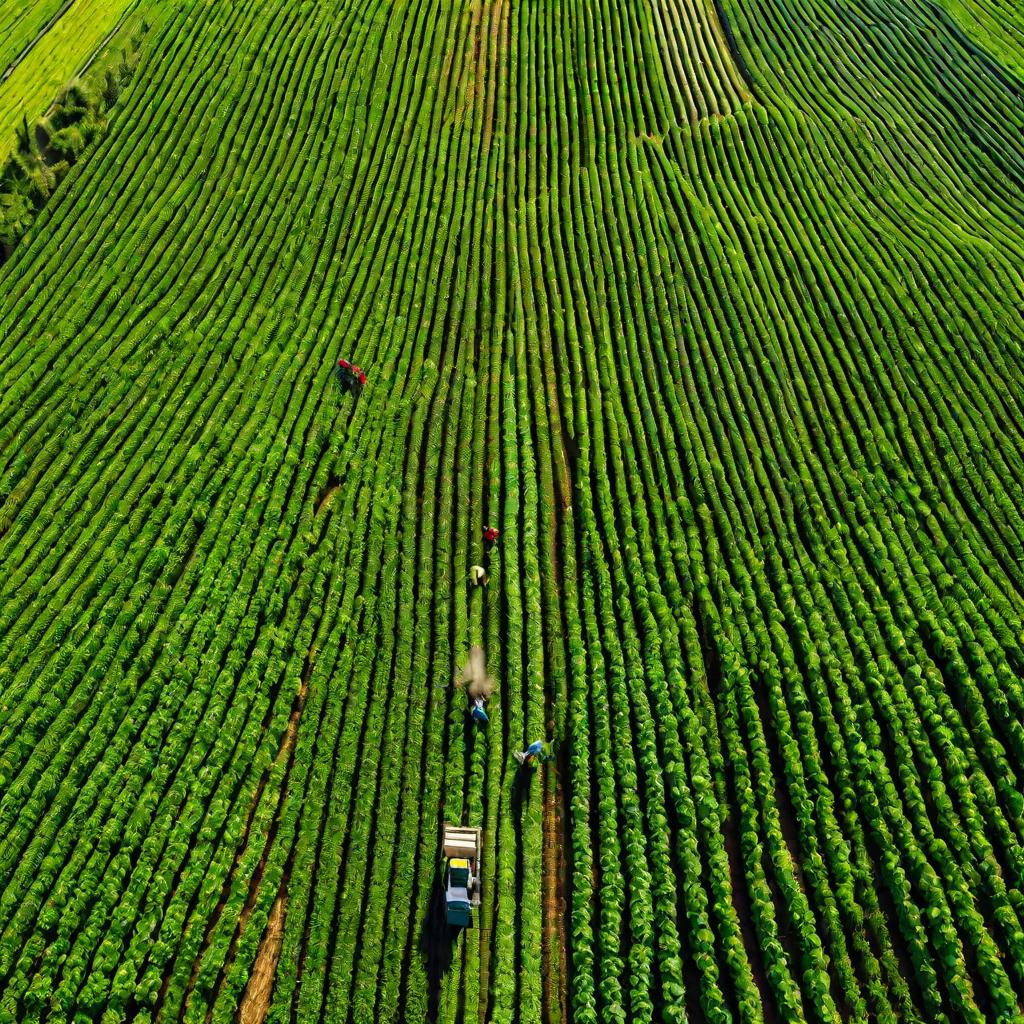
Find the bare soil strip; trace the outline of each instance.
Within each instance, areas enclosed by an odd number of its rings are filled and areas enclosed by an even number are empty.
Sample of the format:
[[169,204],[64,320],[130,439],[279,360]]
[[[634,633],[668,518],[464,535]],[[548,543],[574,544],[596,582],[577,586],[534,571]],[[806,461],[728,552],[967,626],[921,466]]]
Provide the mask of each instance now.
[[[247,1024],[261,1024],[267,1013],[281,947],[287,903],[286,895],[291,871],[292,854],[290,854],[250,978],[240,1003],[238,1020]],[[287,761],[287,767],[282,783],[281,800],[272,830],[250,885],[248,897],[239,918],[238,926],[221,975],[220,985],[223,985],[228,970],[236,955],[237,945],[255,906],[276,833],[278,821],[286,794],[299,722],[308,693],[309,681],[316,655],[315,646],[308,651],[299,689],[282,744],[276,759]]]
[[556,770],[549,770],[545,785],[544,804],[543,885],[544,950],[544,1020],[550,1024],[558,1024],[568,1021],[567,990],[567,936],[566,919],[569,912],[567,896],[567,869],[566,850],[570,841],[566,808],[567,793],[564,776],[568,769],[567,751],[563,743],[559,750]]
[[318,496],[315,503],[314,516],[319,516],[321,512],[328,508],[333,499],[340,487],[340,481],[332,476],[331,478],[321,491]]
[[281,890],[274,903],[249,982],[246,987],[240,1004],[238,1018],[239,1024],[263,1024],[269,1008],[282,942],[287,902],[286,893],[287,879],[283,879]]

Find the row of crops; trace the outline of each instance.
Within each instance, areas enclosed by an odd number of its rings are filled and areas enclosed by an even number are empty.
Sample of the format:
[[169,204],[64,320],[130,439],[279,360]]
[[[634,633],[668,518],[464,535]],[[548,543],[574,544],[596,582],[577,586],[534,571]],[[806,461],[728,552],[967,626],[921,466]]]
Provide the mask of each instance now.
[[[0,1021],[372,1022],[1011,1022],[1024,1011],[1024,391],[1024,95],[1018,25],[1001,0],[757,0],[621,2],[180,3],[156,20],[105,135],[70,173],[0,272],[0,985]],[[483,826],[483,898],[475,928],[454,938],[441,926],[439,838],[443,821]],[[498,683],[487,729],[470,724],[456,678],[472,644],[482,644]],[[486,590],[466,586],[485,522],[502,527]],[[535,774],[519,772],[511,752],[553,737],[555,759]],[[357,402],[332,377],[340,355],[366,368],[370,382]]]

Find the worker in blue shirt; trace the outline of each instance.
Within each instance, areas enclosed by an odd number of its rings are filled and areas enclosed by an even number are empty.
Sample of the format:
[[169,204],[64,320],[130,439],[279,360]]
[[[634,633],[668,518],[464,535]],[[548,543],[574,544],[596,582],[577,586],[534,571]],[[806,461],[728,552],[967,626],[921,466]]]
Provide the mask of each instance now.
[[529,766],[535,759],[544,760],[544,751],[545,745],[543,741],[535,741],[529,745],[525,751],[518,751],[514,752],[514,756],[519,764],[524,767]]

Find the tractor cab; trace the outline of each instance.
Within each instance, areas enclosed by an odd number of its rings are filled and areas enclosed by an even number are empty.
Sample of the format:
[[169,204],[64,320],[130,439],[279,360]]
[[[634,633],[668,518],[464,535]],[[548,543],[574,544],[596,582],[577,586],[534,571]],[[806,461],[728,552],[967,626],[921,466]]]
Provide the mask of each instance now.
[[473,908],[479,906],[481,885],[479,876],[481,843],[481,830],[445,824],[444,828],[443,853],[446,862],[444,876],[446,921],[448,925],[461,928],[472,927]]

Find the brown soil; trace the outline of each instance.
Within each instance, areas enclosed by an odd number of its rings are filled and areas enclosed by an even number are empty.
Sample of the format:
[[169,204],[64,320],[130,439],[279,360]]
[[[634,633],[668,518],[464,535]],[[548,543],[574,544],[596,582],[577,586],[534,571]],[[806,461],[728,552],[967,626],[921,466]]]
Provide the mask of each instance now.
[[282,889],[273,906],[250,979],[243,994],[239,1009],[238,1024],[263,1024],[268,1011],[282,943],[286,906],[285,886],[282,882]]
[[340,486],[340,482],[336,478],[332,477],[319,493],[315,503],[314,516],[319,516],[321,512],[328,508]]
[[[509,19],[510,5],[503,0],[499,0],[496,10],[490,12],[491,56],[489,67],[485,71],[483,62],[479,62],[477,74],[477,87],[486,97],[483,124],[483,147],[485,152],[489,152],[492,137],[499,76],[506,63],[509,45]],[[486,88],[485,73],[492,83],[490,90]]]
[[[569,939],[567,923],[570,911],[569,879],[571,839],[568,794],[569,766],[567,740],[563,735],[557,745],[557,760],[545,773],[543,816],[543,998],[544,1020],[553,1024],[568,1024],[571,1018],[568,997],[568,962]],[[573,485],[579,451],[567,428],[553,385],[553,378],[549,378],[549,407],[552,411],[552,466],[553,502],[550,511],[552,523],[548,548],[548,555],[559,594],[562,636],[567,635],[562,585],[563,567],[559,538],[571,537],[573,529],[571,514]],[[566,668],[562,666],[560,686],[550,679],[545,691],[547,728],[553,735],[560,717],[554,705],[566,702]]]
[[[259,1015],[248,1019],[259,1024],[266,1014],[276,972],[287,901],[285,896],[290,874],[290,856],[279,893],[274,903],[255,963],[239,1009],[239,1020],[248,1024],[246,1013],[259,1011]],[[299,721],[308,692],[308,684],[316,654],[315,648],[311,647],[307,654],[299,690],[276,761],[286,761],[287,767],[282,787],[282,801],[290,773],[292,756],[296,740]],[[224,969],[234,960],[238,941],[242,934],[256,904],[277,826],[276,821],[252,880],[246,902],[239,916],[239,922]],[[247,1011],[250,1002],[255,1008]]]
[[755,984],[759,992],[766,1024],[777,1024],[779,1018],[759,948],[759,943],[754,925],[740,846],[740,836],[738,820],[735,811],[731,810],[722,827],[729,864],[733,903],[740,923],[741,936]]
[[[272,910],[258,956],[240,1008],[242,1013],[261,969],[269,970],[262,1014],[258,1019],[262,1021],[273,985],[273,980],[280,948],[280,932],[283,926],[289,871],[287,867],[279,893]],[[242,909],[217,985],[218,995],[223,988],[228,971],[235,959],[238,944],[256,904],[269,856],[274,844],[278,822],[275,817],[259,862],[250,883],[246,901]],[[274,763],[286,763],[286,768],[281,787],[281,802],[287,789],[299,722],[308,692],[308,685],[316,654],[315,646],[311,646],[307,653],[300,684],[284,735]],[[192,991],[215,924],[224,908],[233,873],[227,879],[200,953],[193,966],[188,992]],[[251,803],[243,839],[237,850],[235,861],[236,869],[246,847],[255,811],[269,776],[268,771],[261,779]],[[207,1024],[212,1019],[212,1002],[207,1014]]]
[[[193,965],[186,995],[186,1006],[189,1000],[200,970],[203,958],[208,950],[216,926],[224,909],[236,869],[247,846],[255,813],[269,776],[269,769],[260,779],[250,804],[243,837],[237,848],[233,869],[225,879],[219,900],[207,926],[207,932]],[[308,690],[308,683],[316,650],[312,647],[307,654],[299,691],[295,698],[289,720],[274,763],[285,762],[287,766],[281,789],[282,801],[286,790],[298,725]],[[245,905],[239,915],[239,921],[217,986],[218,991],[222,988],[226,972],[234,959],[238,941],[255,905],[270,851],[272,847],[277,825],[275,820],[250,885]],[[168,979],[164,978],[165,988]]]
[[568,940],[566,921],[569,910],[567,896],[567,871],[566,850],[570,840],[568,833],[568,818],[565,812],[566,795],[563,778],[568,769],[566,747],[561,744],[556,771],[549,771],[545,785],[544,804],[543,874],[544,972],[543,998],[544,1002],[544,1020],[551,1022],[564,1022],[568,1020],[567,994],[567,956]]
[[[730,809],[721,829],[728,861],[733,903],[739,921],[741,938],[761,1002],[765,1024],[778,1024],[779,1017],[761,953],[760,946],[753,920],[740,839],[740,824],[735,805],[735,781],[732,767],[727,764],[728,781],[726,791]],[[699,605],[694,603],[692,611],[703,656],[709,697],[717,710],[718,699],[724,688],[718,652],[708,633],[707,624]]]
[[[498,88],[497,83],[503,59],[508,52],[510,5],[504,0],[474,0],[468,11],[469,23],[465,42],[462,48],[461,68],[457,71],[457,80],[452,83],[451,111],[444,120],[452,120],[457,127],[474,114],[479,104],[483,104],[483,149],[486,153],[490,147]],[[453,49],[446,54],[442,81],[449,82],[456,54]]]

